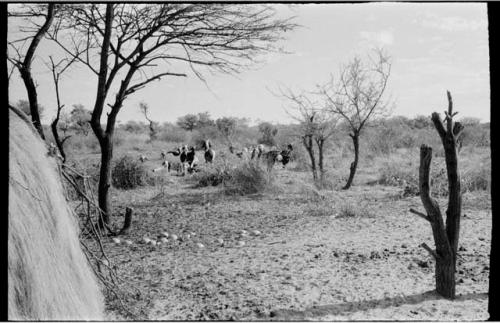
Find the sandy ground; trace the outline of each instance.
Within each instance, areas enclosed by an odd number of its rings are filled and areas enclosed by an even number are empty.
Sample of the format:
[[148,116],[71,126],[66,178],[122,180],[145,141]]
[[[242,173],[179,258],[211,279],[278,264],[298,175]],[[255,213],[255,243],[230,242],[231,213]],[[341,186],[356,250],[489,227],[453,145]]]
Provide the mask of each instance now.
[[[167,175],[170,182],[160,193],[160,188],[146,188],[130,191],[115,191],[118,212],[127,205],[134,208],[133,232],[126,238],[133,241],[134,245],[113,244],[109,238],[104,242],[111,260],[115,263],[121,276],[147,294],[143,315],[145,320],[328,320],[426,320],[467,321],[487,319],[489,256],[491,232],[491,204],[487,191],[464,195],[457,280],[457,299],[453,301],[443,299],[434,292],[434,260],[420,245],[423,241],[433,247],[432,232],[429,224],[409,212],[409,208],[423,209],[419,197],[399,198],[400,188],[383,186],[358,184],[348,191],[317,191],[307,184],[310,174],[275,169],[279,189],[269,193],[244,197],[224,196],[218,187],[194,189],[181,177]],[[163,231],[178,235],[183,241],[172,241],[156,247],[139,243],[144,236],[155,238]],[[261,231],[260,235],[240,235],[241,229]],[[355,217],[344,216],[346,207],[358,210]],[[443,211],[447,200],[439,200]],[[217,243],[218,238],[224,239],[224,245]],[[202,243],[205,248],[199,248],[195,243]],[[194,232],[195,236],[187,237],[188,232]]]

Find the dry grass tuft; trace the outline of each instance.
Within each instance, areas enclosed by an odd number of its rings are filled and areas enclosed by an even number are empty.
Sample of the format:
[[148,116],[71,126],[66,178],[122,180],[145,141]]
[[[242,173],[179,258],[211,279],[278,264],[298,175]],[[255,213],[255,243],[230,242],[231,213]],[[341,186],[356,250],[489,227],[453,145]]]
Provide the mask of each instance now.
[[368,204],[358,203],[354,204],[349,202],[341,204],[337,213],[336,218],[350,218],[375,217],[375,213],[369,208]]

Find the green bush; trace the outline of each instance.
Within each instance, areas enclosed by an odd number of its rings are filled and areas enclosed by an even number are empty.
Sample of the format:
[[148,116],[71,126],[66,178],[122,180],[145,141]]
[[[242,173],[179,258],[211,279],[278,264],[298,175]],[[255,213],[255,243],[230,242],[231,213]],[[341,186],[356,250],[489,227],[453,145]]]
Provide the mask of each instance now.
[[114,187],[124,189],[132,189],[141,186],[147,185],[149,182],[148,175],[149,175],[146,169],[143,164],[129,156],[124,156],[118,160],[113,168],[112,173],[112,182]]

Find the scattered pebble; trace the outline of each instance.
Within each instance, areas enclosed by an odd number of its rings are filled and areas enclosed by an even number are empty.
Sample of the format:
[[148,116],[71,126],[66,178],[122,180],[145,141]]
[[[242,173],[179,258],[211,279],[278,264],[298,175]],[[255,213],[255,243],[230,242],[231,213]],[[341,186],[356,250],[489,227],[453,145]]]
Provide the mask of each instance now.
[[186,234],[185,237],[186,240],[190,239],[191,235],[190,234]]
[[217,242],[221,245],[225,244],[224,243],[224,240],[220,238],[216,240],[218,241]]
[[204,246],[202,243],[196,243],[197,247],[201,249],[205,247]]
[[163,243],[167,243],[168,241],[169,240],[165,237],[164,237],[159,240]]
[[238,246],[243,247],[241,246],[245,246],[245,242],[243,241],[239,241],[238,244]]
[[255,236],[259,236],[261,233],[261,232],[257,230],[253,230],[252,232]]
[[151,240],[150,243],[152,246],[156,246],[157,245],[157,241],[155,240]]
[[146,237],[144,237],[142,241],[146,244],[149,244],[151,241],[152,240]]
[[169,237],[169,234],[166,232],[162,232],[161,235],[167,238]]
[[134,243],[130,240],[125,240],[124,242],[128,245],[132,245]]
[[120,244],[121,242],[122,241],[118,238],[113,238],[112,241],[117,244]]
[[172,234],[171,237],[172,240],[177,240],[178,238],[178,236],[174,234]]

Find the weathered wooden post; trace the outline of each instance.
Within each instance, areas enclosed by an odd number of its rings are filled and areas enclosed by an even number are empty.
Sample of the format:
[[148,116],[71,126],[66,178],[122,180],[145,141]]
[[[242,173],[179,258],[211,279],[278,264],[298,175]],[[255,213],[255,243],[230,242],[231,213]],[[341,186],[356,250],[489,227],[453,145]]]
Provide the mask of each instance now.
[[451,94],[447,91],[449,106],[445,114],[446,130],[438,114],[434,112],[431,118],[444,146],[448,183],[448,207],[446,211],[446,225],[443,219],[438,203],[431,196],[431,187],[429,178],[432,155],[432,148],[425,145],[421,145],[420,154],[419,183],[420,189],[420,196],[427,215],[412,209],[409,210],[430,222],[436,247],[435,251],[424,243],[421,246],[428,251],[436,259],[435,275],[437,292],[444,297],[451,299],[455,299],[455,282],[456,260],[458,245],[460,224],[461,204],[460,176],[458,170],[457,147],[457,139],[463,129],[462,125],[458,122],[454,123],[452,118],[458,113],[453,111],[453,104]]

